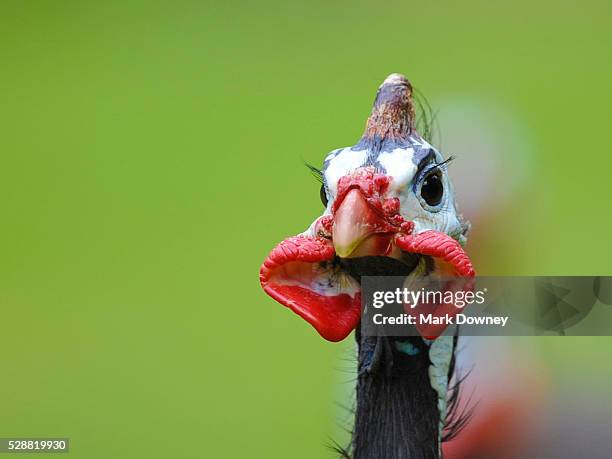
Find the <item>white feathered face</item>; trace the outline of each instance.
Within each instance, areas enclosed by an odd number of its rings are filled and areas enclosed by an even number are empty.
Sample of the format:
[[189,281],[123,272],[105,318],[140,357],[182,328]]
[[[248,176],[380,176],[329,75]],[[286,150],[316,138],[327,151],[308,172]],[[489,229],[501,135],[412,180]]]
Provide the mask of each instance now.
[[364,136],[356,146],[332,151],[326,158],[320,172],[323,185],[321,196],[326,209],[303,234],[282,241],[265,260],[260,273],[261,285],[269,295],[311,323],[324,338],[335,342],[347,336],[359,322],[361,306],[360,279],[363,275],[415,275],[448,274],[460,276],[474,276],[470,260],[463,249],[467,227],[457,214],[452,187],[447,170],[448,161],[412,129],[410,87],[406,80],[392,75],[381,86]]
[[342,177],[352,176],[364,170],[372,170],[389,178],[389,184],[386,194],[387,198],[397,197],[400,203],[399,214],[414,223],[416,233],[431,230],[443,232],[464,243],[468,225],[462,221],[457,212],[452,184],[449,177],[447,167],[452,157],[444,161],[441,153],[420,137],[412,135],[407,146],[390,149],[374,155],[366,149],[356,150],[352,147],[335,150],[326,157],[322,171],[322,177],[326,201],[326,213],[330,213],[338,195],[338,183]]

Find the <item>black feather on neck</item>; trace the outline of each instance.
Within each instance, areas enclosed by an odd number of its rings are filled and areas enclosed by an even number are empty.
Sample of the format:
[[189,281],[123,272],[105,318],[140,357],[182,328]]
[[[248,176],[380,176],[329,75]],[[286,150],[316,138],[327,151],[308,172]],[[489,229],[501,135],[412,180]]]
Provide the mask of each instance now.
[[[357,332],[356,337],[359,349],[358,360],[357,403],[351,451],[354,459],[439,459],[439,414],[437,404],[437,394],[431,386],[428,375],[429,362],[427,345],[419,338],[366,337]],[[398,340],[409,341],[419,352],[415,355],[409,355],[399,350],[396,346]]]
[[[429,377],[429,345],[420,337],[379,337],[362,335],[358,325],[355,336],[358,348],[358,372],[356,394],[355,420],[350,448],[333,447],[342,457],[357,459],[440,459],[440,416],[437,403],[438,395],[431,385]],[[413,271],[419,260],[419,256],[406,253],[401,261],[385,257],[369,257],[340,260],[343,269],[360,282],[363,275],[385,275],[406,276]],[[458,378],[449,390],[446,428],[441,440],[451,439],[469,420],[472,411],[463,414],[459,410],[460,385],[464,378]],[[449,381],[455,370],[455,356],[453,355],[449,368]],[[404,347],[408,347],[414,352],[406,353]],[[455,336],[455,350],[457,341]]]

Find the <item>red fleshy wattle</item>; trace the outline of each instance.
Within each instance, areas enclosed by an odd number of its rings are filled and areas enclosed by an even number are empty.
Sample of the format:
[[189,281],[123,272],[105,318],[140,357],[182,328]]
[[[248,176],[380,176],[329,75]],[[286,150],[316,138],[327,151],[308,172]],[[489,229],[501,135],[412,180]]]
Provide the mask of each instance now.
[[[329,240],[319,237],[296,236],[284,240],[274,248],[266,259],[260,271],[260,281],[265,292],[273,298],[299,315],[312,325],[322,337],[330,341],[341,341],[357,326],[360,318],[361,298],[360,291],[353,294],[339,292],[334,295],[327,295],[316,288],[315,284],[318,277],[325,276],[326,270],[319,263],[333,259],[335,252]],[[294,279],[291,275],[291,263],[299,263],[300,279]]]
[[452,271],[448,274],[463,277],[473,277],[475,273],[470,259],[459,243],[459,242],[446,234],[438,231],[431,230],[416,234],[407,235],[401,234],[396,237],[396,243],[399,248],[407,252],[416,253],[433,257],[436,261],[446,263]]
[[[334,259],[335,252],[330,240],[322,237],[313,237],[300,235],[286,239],[275,247],[266,259],[260,271],[260,281],[267,294],[302,317],[314,327],[322,337],[330,341],[341,341],[356,327],[360,320],[361,300],[361,292],[326,294],[316,289],[316,280],[329,274],[321,263]],[[448,235],[435,231],[427,231],[419,234],[398,234],[395,239],[397,246],[404,251],[431,256],[438,265],[448,268],[450,276],[473,277],[475,273],[469,258],[459,243]],[[418,328],[423,337],[432,339],[442,334],[446,327],[435,326],[431,327],[425,326]],[[449,313],[456,313],[460,310],[451,305],[441,305],[432,312],[440,316]],[[292,274],[291,263],[296,263],[300,266]]]
[[[397,246],[405,251],[431,256],[438,265],[444,265],[449,276],[455,276],[465,278],[470,278],[476,276],[470,259],[458,242],[447,234],[432,230],[413,235],[397,235],[396,240]],[[448,325],[428,324],[421,324],[418,320],[416,328],[423,337],[430,339],[434,339],[440,336]],[[427,309],[436,317],[442,317],[446,315],[454,316],[462,310],[451,304],[428,305]],[[448,281],[444,291],[453,290],[458,286],[463,290],[467,291],[473,289],[473,283],[460,279],[456,282]],[[418,307],[411,310],[407,313],[416,315]]]
[[[463,307],[459,307],[455,304],[442,302],[438,303],[419,303],[412,305],[405,305],[404,312],[416,319],[420,314],[427,313],[432,314],[433,317],[443,317],[448,316],[453,317],[463,311]],[[474,287],[474,278],[457,277],[447,279],[441,291],[443,295],[450,291],[451,292],[461,291],[466,292],[473,291]],[[422,337],[429,339],[435,339],[443,334],[448,325],[444,323],[437,324],[435,323],[423,323],[419,320],[415,320],[415,327]]]

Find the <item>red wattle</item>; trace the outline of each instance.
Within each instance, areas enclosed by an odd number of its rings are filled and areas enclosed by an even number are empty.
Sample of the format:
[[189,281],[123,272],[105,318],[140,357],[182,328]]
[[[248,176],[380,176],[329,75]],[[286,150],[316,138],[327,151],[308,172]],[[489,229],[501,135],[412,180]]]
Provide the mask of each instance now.
[[458,241],[444,233],[432,230],[416,234],[404,235],[402,234],[398,235],[395,240],[398,247],[404,251],[426,255],[433,257],[438,262],[442,262],[448,265],[452,269],[449,274],[462,277],[473,277],[475,273],[470,259]]
[[[417,253],[433,257],[434,261],[440,269],[445,269],[448,276],[469,277],[474,277],[475,273],[470,259],[458,242],[447,234],[431,230],[417,234],[401,235],[396,236],[396,243],[399,248],[407,252]],[[434,339],[441,335],[448,325],[436,325],[420,324],[415,327],[424,338]],[[428,310],[436,317],[442,317],[446,315],[454,316],[462,310],[451,304],[427,305]],[[459,289],[466,291],[473,289],[473,283],[458,279],[456,283],[448,280],[443,292]],[[406,312],[410,314],[416,314],[423,311],[417,308]]]
[[338,287],[332,288],[328,287],[330,270],[334,268],[326,266],[325,262],[333,259],[335,254],[334,249],[329,240],[321,237],[296,236],[285,240],[274,248],[264,262],[260,271],[260,281],[265,292],[273,298],[299,315],[312,325],[322,337],[330,341],[341,341],[357,326],[360,318],[361,296],[359,291],[341,291]]

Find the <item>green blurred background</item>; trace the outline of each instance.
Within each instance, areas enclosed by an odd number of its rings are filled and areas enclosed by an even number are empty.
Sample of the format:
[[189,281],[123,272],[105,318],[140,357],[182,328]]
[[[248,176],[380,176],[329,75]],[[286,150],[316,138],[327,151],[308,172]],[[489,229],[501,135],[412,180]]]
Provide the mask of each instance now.
[[[488,133],[502,164],[522,164],[517,169],[502,167],[508,184],[521,177],[499,208],[492,204],[476,218],[469,250],[482,274],[611,274],[609,144],[612,68],[612,6],[610,2],[367,1],[259,2],[3,1],[0,16],[0,189],[2,196],[0,295],[3,328],[0,337],[0,436],[70,436],[73,457],[94,458],[220,457],[303,458],[330,457],[326,442],[343,436],[336,422],[345,415],[333,402],[344,402],[350,389],[352,340],[338,345],[323,342],[308,325],[266,297],[258,286],[258,267],[269,250],[283,238],[301,231],[321,212],[317,185],[301,162],[320,164],[326,152],[358,141],[378,84],[391,72],[404,72],[440,111],[440,142],[462,122],[462,113],[494,123]],[[605,339],[533,340],[557,386],[589,385],[607,395],[606,380],[612,376]],[[467,156],[472,175],[486,174]],[[467,135],[462,144],[467,151],[475,136]]]

